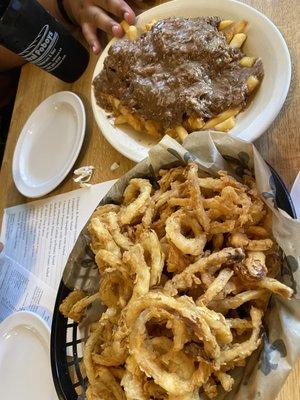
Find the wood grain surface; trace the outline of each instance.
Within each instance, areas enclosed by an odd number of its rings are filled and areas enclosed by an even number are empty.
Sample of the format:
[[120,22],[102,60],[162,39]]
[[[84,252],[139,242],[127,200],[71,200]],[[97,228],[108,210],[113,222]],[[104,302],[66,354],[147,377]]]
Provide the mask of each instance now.
[[[12,175],[12,161],[14,149],[20,132],[27,119],[35,108],[46,98],[53,93],[64,90],[70,90],[80,95],[85,104],[87,115],[87,132],[83,147],[74,168],[86,165],[95,165],[96,169],[91,184],[119,177],[131,168],[134,164],[113,149],[101,134],[94,120],[90,103],[91,80],[95,64],[97,60],[95,56],[91,56],[90,66],[80,80],[73,84],[64,83],[31,65],[24,66],[22,71],[9,134],[0,177],[0,216],[2,220],[3,208],[31,201],[19,194],[13,182]],[[255,7],[269,17],[278,27],[285,37],[291,54],[293,65],[293,74],[291,87],[283,109],[275,121],[265,134],[255,143],[263,157],[277,170],[289,189],[300,169],[300,119],[299,56],[300,36],[299,32],[300,18],[300,0],[249,0],[243,2]],[[300,360],[293,370],[276,400],[300,400]],[[77,189],[70,173],[59,187],[48,195],[50,196]],[[120,166],[114,173],[109,168],[113,162],[117,162]]]

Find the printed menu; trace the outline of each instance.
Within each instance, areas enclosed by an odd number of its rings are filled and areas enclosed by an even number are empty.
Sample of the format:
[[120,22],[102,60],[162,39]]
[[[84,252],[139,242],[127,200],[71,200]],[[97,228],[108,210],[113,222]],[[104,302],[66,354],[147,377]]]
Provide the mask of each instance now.
[[29,310],[38,314],[51,326],[52,315],[56,294],[67,259],[81,230],[96,207],[115,181],[109,181],[82,189],[45,199],[5,209],[3,219],[0,240],[4,245],[4,249],[0,257],[0,322],[13,312],[20,310]]

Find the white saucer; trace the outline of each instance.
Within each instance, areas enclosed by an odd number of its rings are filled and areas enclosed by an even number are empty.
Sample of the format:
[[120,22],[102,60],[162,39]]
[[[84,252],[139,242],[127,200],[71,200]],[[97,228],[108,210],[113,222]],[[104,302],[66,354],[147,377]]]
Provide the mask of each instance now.
[[[222,19],[231,19],[237,21],[244,19],[250,23],[247,32],[248,37],[243,49],[247,55],[260,57],[264,63],[265,76],[261,85],[253,100],[245,110],[237,116],[236,125],[228,134],[249,141],[254,141],[267,129],[277,116],[286,98],[289,89],[291,76],[291,62],[289,52],[284,39],[277,27],[263,14],[254,8],[235,0],[174,0],[148,10],[140,15],[137,20],[137,27],[139,31],[147,23],[155,19],[166,18],[172,16],[188,17],[209,16],[218,16]],[[148,135],[139,133],[127,125],[114,126],[113,121],[105,111],[97,105],[92,87],[91,99],[94,115],[101,132],[115,149],[130,159],[137,162],[148,156],[148,151],[156,142]],[[105,58],[107,57],[110,46],[117,40],[113,39],[102,52],[94,71],[94,78],[101,72]]]
[[51,373],[50,360],[50,329],[38,316],[30,312],[17,312],[4,320],[0,325],[0,375],[1,379],[0,392],[0,399],[11,400],[57,400],[57,396],[55,391]]
[[82,145],[85,133],[86,123],[86,117],[83,103],[79,97],[73,93],[65,91],[57,93],[49,97],[38,106],[27,121],[22,130],[17,143],[13,159],[13,176],[16,187],[24,196],[33,198],[42,196],[50,192],[60,184],[69,172],[76,161]]

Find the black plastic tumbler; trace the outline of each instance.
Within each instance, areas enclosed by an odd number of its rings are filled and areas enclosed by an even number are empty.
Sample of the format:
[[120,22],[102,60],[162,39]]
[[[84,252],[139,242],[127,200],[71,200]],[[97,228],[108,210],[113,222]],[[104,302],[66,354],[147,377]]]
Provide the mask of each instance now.
[[83,45],[79,42],[51,15],[35,0],[0,0],[0,44],[22,57],[29,62],[34,64],[62,80],[66,82],[74,82],[84,73],[89,61],[89,54]]

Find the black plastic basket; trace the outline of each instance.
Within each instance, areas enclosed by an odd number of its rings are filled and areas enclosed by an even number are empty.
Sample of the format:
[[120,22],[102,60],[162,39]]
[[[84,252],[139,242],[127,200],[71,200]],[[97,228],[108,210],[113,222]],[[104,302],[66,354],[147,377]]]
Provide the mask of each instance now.
[[[82,400],[86,399],[85,393],[87,386],[87,381],[81,370],[80,365],[82,358],[82,344],[84,341],[84,335],[76,323],[63,317],[59,311],[59,306],[63,299],[72,291],[61,282],[57,295],[52,324],[51,341],[51,362],[53,378],[57,393],[60,400]],[[281,179],[271,166],[269,166],[272,172],[276,191],[276,200],[277,206],[288,213],[291,217],[296,218],[295,210],[288,191]],[[87,264],[86,279],[89,273],[90,265]]]

